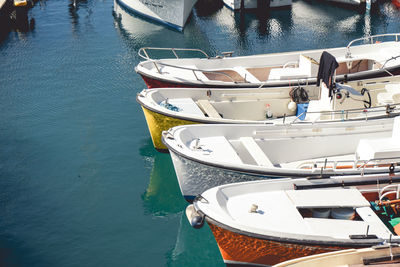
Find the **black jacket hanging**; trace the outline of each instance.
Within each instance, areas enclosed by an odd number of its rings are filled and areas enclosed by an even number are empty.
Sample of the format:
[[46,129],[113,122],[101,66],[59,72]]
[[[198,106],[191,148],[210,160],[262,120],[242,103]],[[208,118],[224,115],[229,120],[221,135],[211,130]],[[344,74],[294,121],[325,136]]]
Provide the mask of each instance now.
[[321,85],[320,84],[320,80],[322,79],[322,80],[326,85],[329,89],[329,97],[332,97],[332,91],[333,87],[332,85],[333,83],[332,78],[336,69],[339,65],[336,60],[334,56],[329,53],[325,51],[323,51],[322,56],[321,54],[320,60],[317,78],[317,86]]

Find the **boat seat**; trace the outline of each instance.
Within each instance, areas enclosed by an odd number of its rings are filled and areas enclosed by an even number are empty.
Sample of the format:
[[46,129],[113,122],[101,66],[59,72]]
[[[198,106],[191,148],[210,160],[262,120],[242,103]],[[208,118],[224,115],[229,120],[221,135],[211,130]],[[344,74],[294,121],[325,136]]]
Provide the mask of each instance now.
[[[243,163],[236,151],[229,141],[225,136],[214,136],[210,137],[200,138],[199,145],[203,149],[199,150],[203,155],[208,157],[211,162],[215,161],[220,163],[222,159],[222,161],[227,162],[234,164],[241,164]],[[193,140],[190,147],[194,147],[196,140]]]
[[200,99],[202,100],[198,100],[197,102],[198,108],[199,106],[201,110],[210,117],[215,118],[221,118],[221,116],[218,112],[213,106],[210,102],[209,100],[205,99]]
[[299,56],[299,60],[298,67],[296,68],[275,68],[271,69],[268,79],[271,80],[279,80],[298,79],[302,79],[307,78],[312,76],[312,73],[316,73],[316,68],[318,68],[318,66],[313,63],[310,59],[302,55]]
[[242,67],[234,67],[233,69],[243,77],[245,81],[252,83],[259,83],[260,81],[249,72],[249,71]]
[[190,114],[199,116],[204,117],[204,113],[202,111],[198,106],[195,101],[191,98],[170,98],[172,99],[168,99],[168,103],[179,108],[180,112],[182,112],[186,114]]
[[355,209],[357,210],[356,211],[362,220],[368,223],[379,225],[383,228],[385,227],[384,223],[382,221],[377,215],[371,208],[372,207],[359,207]]
[[[320,90],[320,95],[321,95],[319,100],[313,100],[309,101],[305,120],[308,121],[316,121],[320,119],[321,115],[322,114],[318,112],[327,111],[332,111],[332,107],[331,100],[329,96],[329,89],[321,83]],[[316,113],[311,113],[314,112]]]
[[251,156],[259,166],[275,167],[269,159],[256,142],[253,137],[241,137],[240,140]]
[[361,139],[358,144],[356,152],[356,158],[359,160],[366,160],[366,161],[374,159],[382,160],[387,159],[387,162],[390,163],[393,161],[393,158],[400,158],[400,142],[398,141],[400,137],[400,117],[395,117],[394,121],[392,133],[392,137],[388,138],[371,139]]
[[378,93],[377,96],[377,101],[378,105],[384,105],[391,104],[400,103],[400,84],[396,83],[391,83],[393,84],[389,84],[385,85],[386,92]]

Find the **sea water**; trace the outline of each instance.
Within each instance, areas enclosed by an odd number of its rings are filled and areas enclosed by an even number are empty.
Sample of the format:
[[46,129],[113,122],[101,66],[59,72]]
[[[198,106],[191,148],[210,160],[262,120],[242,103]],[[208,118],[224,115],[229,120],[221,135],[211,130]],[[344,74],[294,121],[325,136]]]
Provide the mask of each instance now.
[[153,147],[141,109],[135,100],[136,94],[146,86],[133,69],[141,59],[136,52],[143,46],[162,47],[201,48],[211,56],[226,51],[234,51],[234,55],[240,55],[343,46],[353,39],[370,35],[400,31],[400,12],[389,2],[380,2],[377,9],[367,13],[336,7],[322,2],[295,0],[291,9],[270,11],[266,14],[232,12],[216,0],[199,0],[182,34],[128,13],[112,1],[89,0],[83,1],[41,0],[29,12],[29,27],[8,29],[1,25],[0,50],[0,266],[187,266],[224,266],[217,247],[208,226],[196,231],[190,227],[183,212],[187,204],[181,196],[169,155],[157,152]]

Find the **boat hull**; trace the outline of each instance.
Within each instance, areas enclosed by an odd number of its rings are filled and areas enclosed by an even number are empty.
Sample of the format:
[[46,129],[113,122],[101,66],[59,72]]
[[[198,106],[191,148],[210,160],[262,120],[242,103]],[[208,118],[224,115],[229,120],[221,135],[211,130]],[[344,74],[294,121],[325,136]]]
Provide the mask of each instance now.
[[121,5],[133,12],[157,22],[169,26],[178,30],[182,31],[185,24],[190,14],[193,7],[197,0],[155,0],[151,1],[141,0],[117,0]]
[[220,226],[214,221],[207,218],[208,224],[214,236],[219,248],[222,257],[227,266],[240,266],[251,265],[270,266],[285,261],[301,257],[351,248],[353,247],[337,246],[325,246],[321,244],[305,244],[290,242],[291,241],[284,242],[255,237],[241,233],[237,233]]
[[142,108],[153,144],[156,150],[163,152],[168,152],[167,147],[163,144],[162,139],[162,131],[165,131],[175,126],[191,124],[195,124],[196,122],[184,120],[163,115],[159,113],[153,111],[142,106]]

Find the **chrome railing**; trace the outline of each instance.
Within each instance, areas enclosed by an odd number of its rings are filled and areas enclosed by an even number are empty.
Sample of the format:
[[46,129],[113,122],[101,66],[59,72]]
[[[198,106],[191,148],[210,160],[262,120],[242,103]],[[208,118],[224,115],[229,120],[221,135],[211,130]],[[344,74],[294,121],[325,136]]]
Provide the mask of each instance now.
[[399,41],[400,33],[390,33],[386,34],[383,34],[368,36],[352,40],[347,46],[346,48],[347,50],[346,54],[346,58],[352,57],[351,56],[350,48],[354,43],[358,42],[363,41],[369,41],[371,45],[372,44],[373,44],[376,39],[383,37],[388,37],[390,36],[395,37],[395,41],[397,42]]
[[[400,103],[395,103],[389,105],[377,106],[369,108],[357,108],[344,110],[322,111],[307,112],[307,111],[303,112],[296,117],[291,123],[295,123],[298,119],[304,115],[308,114],[312,114],[329,115],[332,117],[340,116],[336,119],[344,121],[352,119],[360,119],[364,114],[365,120],[367,120],[374,117],[368,117],[368,113],[374,115],[373,113],[380,113],[384,116],[388,116],[391,114],[400,113]],[[348,117],[355,114],[361,115],[357,117]],[[316,120],[319,121],[325,121],[323,120]]]
[[327,159],[323,160],[307,161],[300,164],[297,168],[301,169],[308,168],[318,170],[322,168],[324,170],[329,169],[333,170],[342,169],[351,169],[362,170],[361,175],[364,175],[365,168],[383,168],[388,167],[389,172],[393,172],[395,167],[396,166],[400,166],[400,158],[394,157],[396,158],[390,157],[392,158],[379,158],[367,160],[329,160]]
[[138,54],[141,57],[146,60],[155,60],[151,58],[148,53],[148,50],[159,51],[171,51],[176,58],[178,59],[180,58],[177,52],[183,52],[181,51],[188,52],[192,52],[199,53],[203,55],[207,58],[211,58],[210,57],[207,53],[200,49],[182,48],[168,48],[150,47],[143,47],[139,49]]

